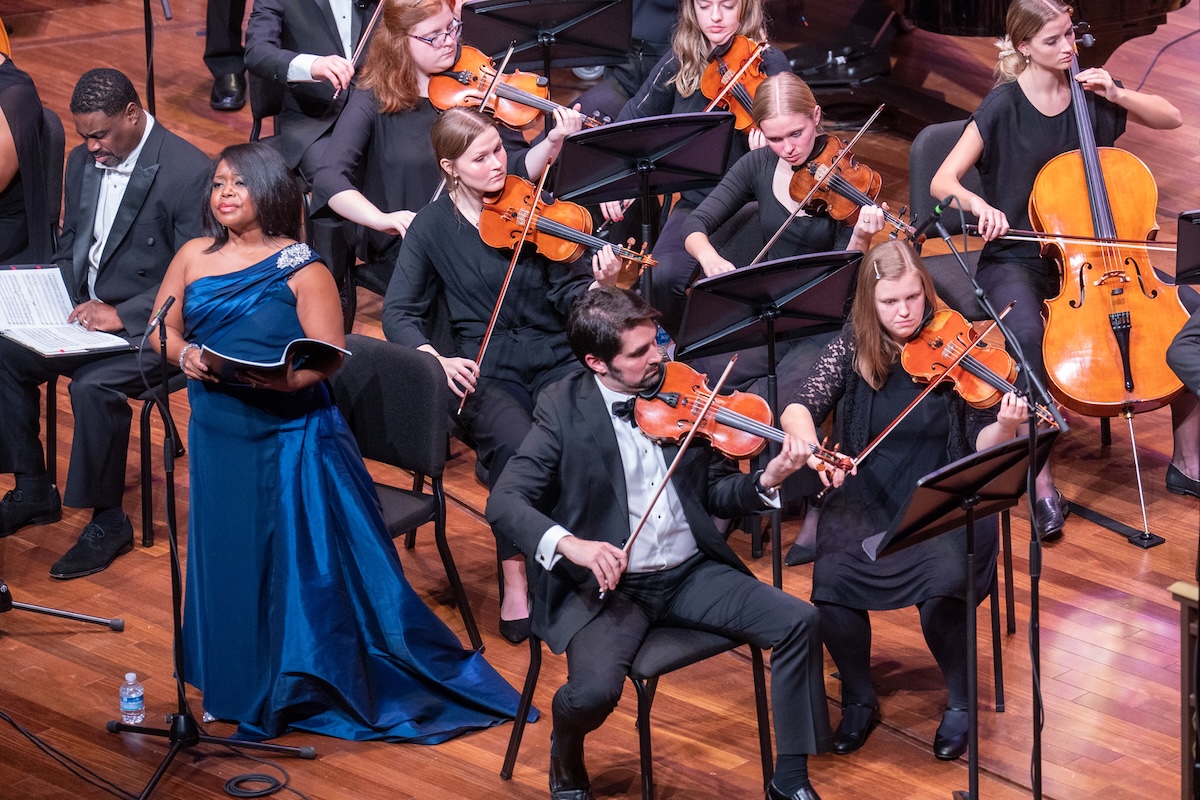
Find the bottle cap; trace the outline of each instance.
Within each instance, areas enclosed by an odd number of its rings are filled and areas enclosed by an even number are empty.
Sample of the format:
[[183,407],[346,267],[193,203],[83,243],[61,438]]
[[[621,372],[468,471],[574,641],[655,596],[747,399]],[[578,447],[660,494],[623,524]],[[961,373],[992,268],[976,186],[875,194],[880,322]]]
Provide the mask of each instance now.
[[132,683],[136,681],[136,673],[130,672],[125,674],[125,682]]

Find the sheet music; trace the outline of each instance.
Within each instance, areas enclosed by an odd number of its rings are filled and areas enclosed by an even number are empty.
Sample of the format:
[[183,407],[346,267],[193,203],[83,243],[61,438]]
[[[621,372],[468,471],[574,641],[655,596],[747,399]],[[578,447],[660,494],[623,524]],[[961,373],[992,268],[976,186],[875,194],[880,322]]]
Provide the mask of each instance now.
[[103,332],[86,330],[79,324],[66,322],[74,307],[66,288],[60,269],[56,267],[41,269],[0,269],[0,334],[45,356],[50,356],[112,350],[130,350],[134,349],[124,338]]
[[43,269],[26,269],[0,270],[0,328],[28,325],[64,325],[74,307],[68,294],[59,267]]

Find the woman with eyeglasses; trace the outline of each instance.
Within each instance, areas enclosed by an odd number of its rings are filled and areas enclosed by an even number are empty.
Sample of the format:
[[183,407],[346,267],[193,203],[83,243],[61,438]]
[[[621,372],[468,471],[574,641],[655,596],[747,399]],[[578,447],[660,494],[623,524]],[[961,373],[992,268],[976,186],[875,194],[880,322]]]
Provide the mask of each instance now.
[[[357,271],[358,282],[381,295],[385,292],[403,236],[416,213],[431,201],[441,181],[430,141],[430,131],[438,113],[426,96],[430,76],[449,70],[458,58],[462,24],[448,0],[420,0],[415,3],[387,3],[369,48],[357,88],[339,117],[322,164],[314,178],[313,205],[317,214],[331,211],[362,227],[364,235],[357,252],[366,264]],[[556,113],[556,126],[541,143],[530,149],[518,132],[508,132],[505,144],[516,174],[537,176],[557,153],[566,135],[582,128],[582,116],[564,109]]]

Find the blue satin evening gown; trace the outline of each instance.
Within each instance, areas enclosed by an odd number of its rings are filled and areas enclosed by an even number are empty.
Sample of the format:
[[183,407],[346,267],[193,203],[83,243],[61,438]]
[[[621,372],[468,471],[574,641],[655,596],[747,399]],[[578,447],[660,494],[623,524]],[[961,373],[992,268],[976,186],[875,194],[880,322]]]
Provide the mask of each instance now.
[[[352,740],[377,739],[431,744],[514,717],[519,695],[477,652],[468,650],[410,588],[381,516],[377,496],[351,433],[321,383],[292,394],[189,381],[190,503],[184,635],[186,680],[202,691],[205,709],[219,719],[238,720],[240,738],[272,738],[294,728]],[[288,277],[317,258],[308,247],[299,243],[233,274],[200,278],[186,288],[183,308],[186,339],[247,360],[275,360],[290,341],[303,335]]]

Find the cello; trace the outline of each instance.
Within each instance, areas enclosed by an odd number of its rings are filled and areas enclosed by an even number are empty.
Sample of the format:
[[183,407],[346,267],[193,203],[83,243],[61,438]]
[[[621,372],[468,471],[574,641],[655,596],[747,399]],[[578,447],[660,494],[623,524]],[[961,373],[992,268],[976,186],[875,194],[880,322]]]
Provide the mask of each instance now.
[[[1166,363],[1166,349],[1188,318],[1175,286],[1161,283],[1151,266],[1147,246],[1130,240],[1145,241],[1156,228],[1157,187],[1145,163],[1126,151],[1113,147],[1097,147],[1083,88],[1076,79],[1079,69],[1077,58],[1073,59],[1068,76],[1081,149],[1056,156],[1037,174],[1028,207],[1033,228],[1043,233],[1044,241],[1062,266],[1061,294],[1046,301],[1047,313],[1043,350],[1050,390],[1063,406],[1088,416],[1127,416],[1165,406],[1182,392],[1183,384]],[[1117,198],[1109,198],[1108,185],[1121,187]]]

